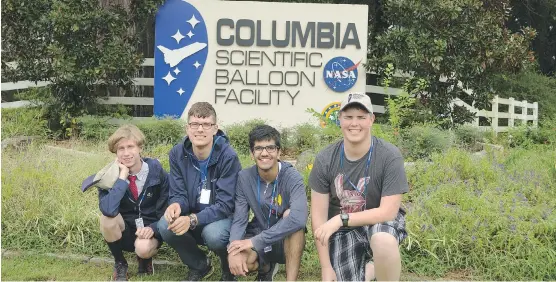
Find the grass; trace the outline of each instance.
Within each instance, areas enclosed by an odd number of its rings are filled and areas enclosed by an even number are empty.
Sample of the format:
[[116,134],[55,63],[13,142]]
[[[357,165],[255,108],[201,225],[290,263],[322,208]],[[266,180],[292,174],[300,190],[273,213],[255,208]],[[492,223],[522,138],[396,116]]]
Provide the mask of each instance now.
[[[2,280],[45,281],[63,280],[68,281],[102,281],[109,280],[112,272],[113,265],[109,263],[87,263],[77,260],[55,258],[43,255],[31,255],[30,254],[12,257],[4,257],[2,260],[2,269],[1,276]],[[137,265],[129,258],[129,273],[131,281],[177,281],[184,280],[187,274],[186,267],[178,265],[155,265],[155,274],[151,276],[137,276]],[[430,278],[419,276],[409,273],[403,273],[402,280],[411,281],[431,280]],[[285,268],[281,264],[280,269],[275,277],[276,281],[285,281]],[[320,280],[320,276],[309,277],[304,274],[299,280]],[[216,272],[207,279],[213,281],[219,281],[220,275]],[[245,277],[241,277],[239,281],[251,281],[255,278],[254,274]]]
[[[541,146],[525,149],[510,149],[503,153],[489,152],[485,158],[474,157],[466,151],[454,149],[432,156],[432,163],[418,162],[407,170],[411,189],[403,201],[408,210],[407,225],[409,236],[401,247],[405,280],[438,279],[491,280],[556,280],[556,267],[549,263],[556,261],[556,173],[556,151],[553,147]],[[43,145],[32,146],[24,150],[2,150],[2,247],[11,250],[29,250],[39,253],[67,253],[109,257],[109,252],[101,237],[98,226],[99,211],[96,192],[81,193],[80,181],[114,158],[102,143],[68,142],[56,145],[89,153],[79,153],[69,150],[53,149]],[[111,272],[111,265],[91,265],[39,256],[2,259],[2,278],[10,280],[105,280]],[[301,268],[300,280],[320,280],[320,267],[311,232],[309,231]],[[159,158],[167,169],[167,153],[171,145],[147,147],[144,155]],[[152,279],[172,280],[183,279],[185,272],[184,267],[168,267],[167,271]],[[178,262],[177,255],[164,244],[157,258]],[[241,155],[243,166],[253,164],[248,155]],[[278,279],[285,279],[282,267]],[[216,272],[211,279],[218,279],[220,273]]]

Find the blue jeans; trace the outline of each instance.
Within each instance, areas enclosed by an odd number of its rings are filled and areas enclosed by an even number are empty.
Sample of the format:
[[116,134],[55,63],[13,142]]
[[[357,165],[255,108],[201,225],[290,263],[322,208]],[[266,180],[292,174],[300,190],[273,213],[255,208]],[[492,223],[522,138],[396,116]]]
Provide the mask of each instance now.
[[232,220],[231,218],[223,219],[195,229],[191,230],[180,236],[176,235],[170,230],[168,230],[168,224],[163,216],[158,223],[158,229],[164,241],[174,249],[178,254],[183,263],[191,269],[202,271],[207,268],[207,256],[197,245],[205,245],[220,257],[222,269],[224,271],[229,272],[229,267],[227,257],[227,246],[229,242],[229,238]]

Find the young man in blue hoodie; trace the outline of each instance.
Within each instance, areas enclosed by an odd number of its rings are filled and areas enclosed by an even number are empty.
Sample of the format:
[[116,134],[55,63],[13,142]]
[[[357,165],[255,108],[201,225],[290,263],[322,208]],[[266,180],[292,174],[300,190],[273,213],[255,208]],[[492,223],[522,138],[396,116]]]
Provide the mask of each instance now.
[[213,270],[210,260],[198,245],[205,245],[220,257],[222,270],[222,281],[235,280],[229,270],[226,248],[228,243],[231,224],[231,218],[234,208],[234,198],[237,174],[242,168],[237,154],[229,144],[229,140],[222,131],[218,129],[216,112],[208,102],[199,102],[192,105],[188,113],[188,123],[186,127],[187,136],[181,143],[174,146],[169,155],[170,165],[170,178],[169,205],[158,226],[164,240],[177,251],[183,263],[189,267],[188,281],[199,281],[210,276]]
[[[144,134],[134,125],[123,125],[115,131],[108,141],[108,149],[117,156],[116,162],[119,167],[119,178],[113,180],[113,186],[108,189],[98,189],[99,199],[99,207],[102,214],[100,221],[101,232],[115,260],[114,270],[112,279],[119,281],[128,280],[128,265],[122,251],[134,252],[137,254],[138,274],[153,274],[153,267],[152,258],[157,252],[163,242],[156,225],[166,209],[168,200],[168,175],[164,170],[158,160],[140,157],[145,140]],[[93,181],[96,175],[92,175],[83,182],[82,186],[83,192],[99,182]]]
[[[267,125],[262,125],[253,129],[249,135],[249,142],[252,156],[257,164],[239,172],[236,190],[235,209],[228,249],[231,273],[235,275],[245,276],[248,271],[258,270],[257,281],[272,281],[275,273],[277,263],[286,264],[286,276],[287,282],[297,280],[302,255],[305,243],[305,229],[308,216],[307,200],[303,178],[297,170],[289,163],[280,161],[280,133],[275,129]],[[249,209],[253,211],[254,219],[248,223]]]

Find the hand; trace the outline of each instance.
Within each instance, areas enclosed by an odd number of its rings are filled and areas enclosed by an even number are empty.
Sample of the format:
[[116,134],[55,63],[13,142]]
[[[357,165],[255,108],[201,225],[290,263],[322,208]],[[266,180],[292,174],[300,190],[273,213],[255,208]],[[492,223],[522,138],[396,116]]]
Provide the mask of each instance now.
[[230,243],[227,249],[228,253],[233,256],[234,256],[240,253],[241,251],[246,250],[253,248],[253,244],[251,240],[252,239],[247,239],[243,240],[237,240]]
[[177,219],[180,216],[181,212],[181,208],[179,204],[180,203],[173,203],[167,208],[164,214],[164,217],[168,223],[168,224],[172,224],[176,218]]
[[180,216],[170,225],[168,226],[168,230],[170,230],[176,234],[176,235],[180,236],[184,234],[189,230],[190,224],[190,220],[189,216]]
[[138,228],[135,234],[140,239],[150,239],[154,236],[154,232],[152,228],[150,227],[148,227]]
[[325,223],[315,230],[314,234],[315,240],[316,240],[321,243],[322,246],[327,246],[330,236],[335,232],[342,226],[342,222],[338,214]]
[[246,276],[249,270],[248,271],[247,262],[247,256],[245,253],[241,253],[237,255],[231,255],[233,254],[228,255],[228,259],[230,271],[233,275],[240,276]]
[[117,159],[114,161],[118,164],[120,173],[119,178],[123,180],[127,180],[127,179],[129,175],[129,168],[122,163]]
[[329,267],[322,268],[322,281],[335,281],[337,280],[335,272],[331,266]]

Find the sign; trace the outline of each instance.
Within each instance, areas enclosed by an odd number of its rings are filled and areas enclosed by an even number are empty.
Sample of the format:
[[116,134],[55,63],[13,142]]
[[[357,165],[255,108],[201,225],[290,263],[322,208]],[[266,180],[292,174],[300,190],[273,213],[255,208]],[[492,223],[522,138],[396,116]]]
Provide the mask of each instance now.
[[341,101],[345,94],[351,92],[365,92],[365,69],[367,45],[368,6],[362,5],[312,4],[191,0],[169,0],[158,10],[155,29],[155,58],[154,111],[156,116],[170,116],[187,119],[187,112],[193,103],[201,101],[209,102],[215,107],[220,123],[229,124],[256,118],[261,118],[276,126],[290,126],[310,121],[313,116],[305,110],[311,108],[319,111],[334,102]]

